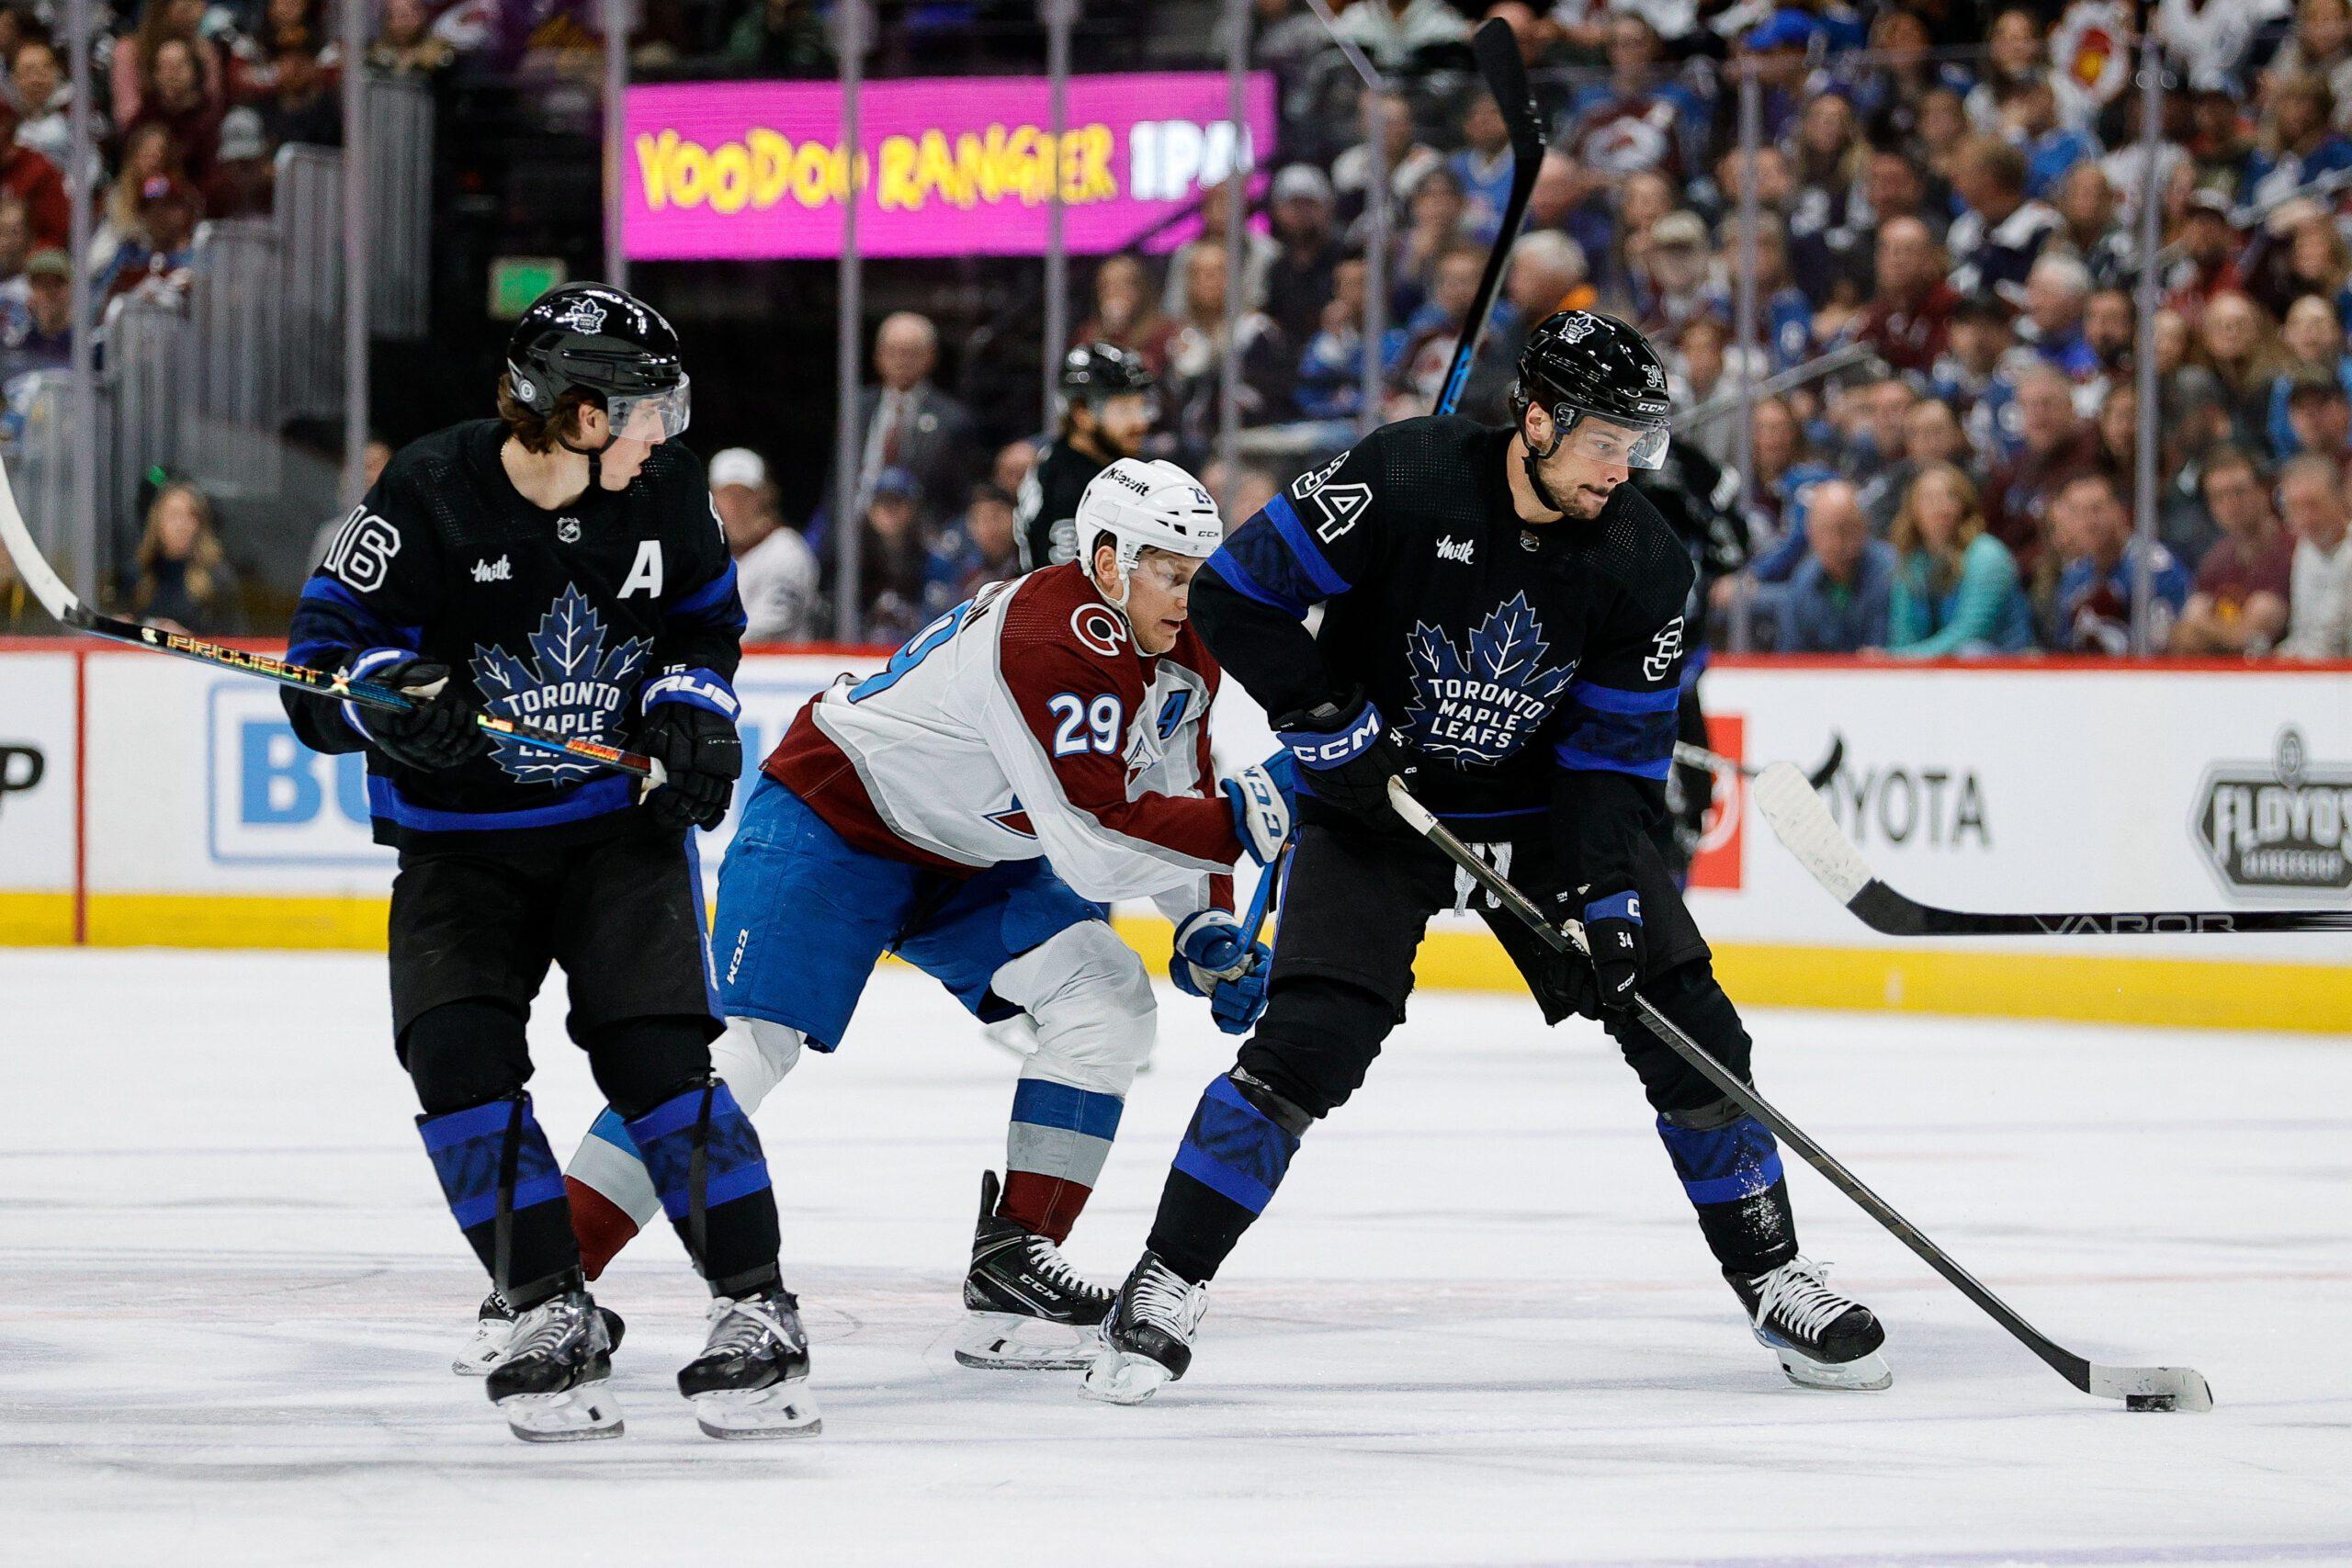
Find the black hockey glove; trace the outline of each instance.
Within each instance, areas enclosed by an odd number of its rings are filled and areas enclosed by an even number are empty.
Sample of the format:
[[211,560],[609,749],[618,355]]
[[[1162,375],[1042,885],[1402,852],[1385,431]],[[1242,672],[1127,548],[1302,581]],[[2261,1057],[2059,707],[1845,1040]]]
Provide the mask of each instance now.
[[1391,778],[1403,776],[1410,786],[1414,773],[1405,743],[1386,728],[1377,708],[1359,691],[1344,704],[1328,703],[1277,717],[1273,726],[1277,739],[1289,748],[1299,766],[1298,785],[1302,793],[1347,814],[1375,831],[1408,831],[1388,800],[1387,784]]
[[1611,1012],[1631,1009],[1645,963],[1646,951],[1639,897],[1631,891],[1587,901],[1581,915],[1589,952],[1599,989],[1600,1006]]
[[404,713],[372,707],[358,708],[361,723],[379,751],[398,764],[427,773],[456,768],[489,753],[492,739],[476,724],[482,706],[471,694],[450,682],[451,670],[444,664],[412,656],[369,672],[367,678],[399,690],[417,705]]
[[667,780],[646,799],[656,821],[667,829],[715,829],[726,817],[742,764],[741,745],[733,721],[711,710],[686,703],[659,703],[641,718],[633,735],[635,748],[662,763]]

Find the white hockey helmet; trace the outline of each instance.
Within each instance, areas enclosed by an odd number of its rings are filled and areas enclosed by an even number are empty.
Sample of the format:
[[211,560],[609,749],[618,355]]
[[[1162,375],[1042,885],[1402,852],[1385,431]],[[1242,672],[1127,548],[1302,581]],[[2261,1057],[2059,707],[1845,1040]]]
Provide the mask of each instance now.
[[1114,603],[1125,607],[1131,575],[1144,548],[1154,547],[1172,555],[1204,560],[1222,544],[1225,527],[1215,500],[1196,479],[1179,466],[1168,461],[1120,458],[1090,480],[1080,500],[1073,525],[1080,560],[1091,574],[1094,554],[1107,534],[1115,549],[1120,589]]

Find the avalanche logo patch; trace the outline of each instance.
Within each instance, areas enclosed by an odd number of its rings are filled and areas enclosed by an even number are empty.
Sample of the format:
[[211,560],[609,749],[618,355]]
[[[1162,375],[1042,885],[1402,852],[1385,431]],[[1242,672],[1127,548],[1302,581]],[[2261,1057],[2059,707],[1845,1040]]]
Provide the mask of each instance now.
[[[649,650],[649,639],[636,637],[607,651],[605,629],[593,604],[575,586],[566,586],[528,639],[528,662],[499,648],[476,645],[472,670],[488,711],[571,739],[603,739],[615,725],[631,684]],[[492,755],[509,775],[528,782],[560,784],[594,776],[605,770],[541,748],[500,744]]]
[[1548,650],[1540,622],[1523,592],[1493,610],[1470,635],[1466,649],[1427,624],[1418,624],[1408,642],[1408,656],[1414,691],[1404,723],[1416,744],[1434,754],[1477,761],[1498,761],[1510,753],[1549,716],[1577,669],[1577,660],[1547,667],[1542,660]]

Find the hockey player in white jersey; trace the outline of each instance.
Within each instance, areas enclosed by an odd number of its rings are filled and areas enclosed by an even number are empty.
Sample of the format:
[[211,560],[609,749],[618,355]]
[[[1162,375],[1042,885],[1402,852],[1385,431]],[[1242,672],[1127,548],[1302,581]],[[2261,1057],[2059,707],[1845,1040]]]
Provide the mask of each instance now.
[[[970,1366],[1082,1367],[1113,1292],[1078,1277],[1058,1251],[1099,1176],[1133,1076],[1153,1045],[1155,1002],[1146,968],[1104,920],[1096,903],[1150,897],[1177,925],[1173,978],[1209,1001],[1221,1028],[1240,1033],[1264,1010],[1266,952],[1235,920],[1230,870],[1240,856],[1269,863],[1291,829],[1289,756],[1216,779],[1206,725],[1221,676],[1187,620],[1190,581],[1224,536],[1212,497],[1176,465],[1123,458],[1091,482],[1078,510],[1081,558],[987,589],[922,631],[873,676],[842,681],[806,705],[760,771],[721,872],[712,949],[727,1033],[712,1047],[718,1069],[745,1110],[756,1108],[808,1047],[829,1054],[842,1043],[873,964],[890,951],[935,976],[984,1022],[1022,1015],[1036,1038],[1013,1098],[1003,1181],[988,1172],[964,1302],[976,1319],[957,1357]],[[625,1129],[609,1113],[599,1119],[566,1173],[590,1278],[661,1208]]]

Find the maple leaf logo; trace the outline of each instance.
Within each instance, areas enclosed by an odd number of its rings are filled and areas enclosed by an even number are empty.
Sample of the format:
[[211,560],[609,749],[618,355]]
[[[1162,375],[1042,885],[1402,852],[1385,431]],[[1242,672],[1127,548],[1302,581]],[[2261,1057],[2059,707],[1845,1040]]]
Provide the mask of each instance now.
[[1543,660],[1549,649],[1539,620],[1523,592],[1488,613],[1462,649],[1438,629],[1418,622],[1407,649],[1414,692],[1404,722],[1417,746],[1434,754],[1481,761],[1498,761],[1513,750],[1546,719],[1576,671],[1577,660],[1547,667]]
[[[649,639],[636,637],[606,651],[605,629],[593,604],[574,586],[569,586],[551,604],[528,639],[528,663],[497,646],[476,645],[471,667],[487,708],[492,713],[572,739],[601,739],[620,712],[632,680],[650,649]],[[597,764],[566,759],[560,753],[500,741],[493,755],[509,775],[529,782],[565,783],[600,773]]]

